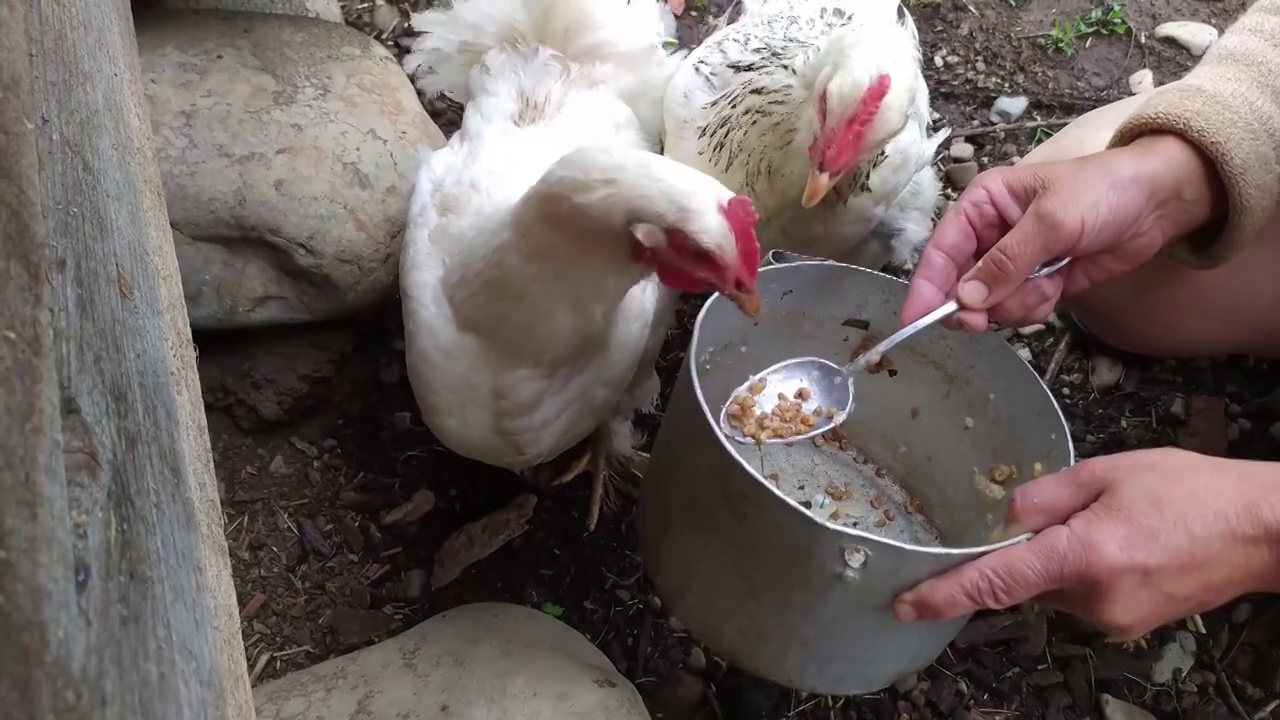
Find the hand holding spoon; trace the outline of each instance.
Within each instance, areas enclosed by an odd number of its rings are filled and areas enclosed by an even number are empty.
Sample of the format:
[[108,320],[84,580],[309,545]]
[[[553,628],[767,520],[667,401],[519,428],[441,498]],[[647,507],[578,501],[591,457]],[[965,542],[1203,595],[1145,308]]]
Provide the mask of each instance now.
[[[857,374],[879,363],[886,353],[903,341],[960,310],[958,302],[952,299],[930,313],[897,331],[843,367],[819,357],[793,358],[776,364],[753,376],[731,393],[729,402],[722,409],[719,426],[725,435],[744,444],[791,442],[816,436],[841,424],[852,410],[854,402],[854,381]],[[1044,277],[1064,267],[1072,258],[1065,258],[1041,265],[1028,279]],[[752,418],[771,415],[771,427],[759,432],[743,430],[758,425]],[[784,417],[778,418],[774,410],[780,406]]]

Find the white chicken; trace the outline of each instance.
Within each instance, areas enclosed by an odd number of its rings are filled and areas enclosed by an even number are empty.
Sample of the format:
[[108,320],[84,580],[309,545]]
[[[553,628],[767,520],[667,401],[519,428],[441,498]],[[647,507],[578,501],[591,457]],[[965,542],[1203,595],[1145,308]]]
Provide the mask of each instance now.
[[444,147],[423,157],[413,191],[400,267],[408,376],[425,421],[441,443],[461,455],[523,474],[579,445],[585,452],[551,484],[567,481],[589,467],[594,478],[587,527],[596,523],[608,473],[634,468],[640,460],[631,424],[635,411],[651,409],[659,391],[654,363],[674,314],[676,292],[722,292],[750,316],[760,309],[755,287],[758,253],[753,204],[713,178],[658,154],[663,91],[677,60],[665,52],[662,7],[651,0],[462,0],[451,8],[418,14],[413,25],[421,32],[404,64],[423,93],[445,92],[466,104],[461,127]]
[[732,189],[752,197],[761,216],[760,241],[765,251],[778,248],[878,269],[887,261],[910,269],[931,232],[941,184],[932,163],[937,149],[950,130],[930,133],[929,93],[921,70],[918,34],[909,13],[895,0],[742,0],[742,15],[735,23],[725,24],[689,54],[670,83],[665,98],[665,154],[717,177]]

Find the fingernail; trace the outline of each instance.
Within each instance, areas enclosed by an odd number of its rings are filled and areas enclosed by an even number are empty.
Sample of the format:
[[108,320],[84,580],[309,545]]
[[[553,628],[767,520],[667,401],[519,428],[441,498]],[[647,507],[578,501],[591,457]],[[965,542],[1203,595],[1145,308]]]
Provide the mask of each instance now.
[[894,613],[898,620],[905,623],[910,623],[918,620],[918,613],[907,601],[899,600],[894,603],[893,608]]
[[976,306],[981,304],[988,296],[990,292],[985,283],[977,280],[969,280],[961,283],[957,290],[957,297],[961,303],[967,306]]

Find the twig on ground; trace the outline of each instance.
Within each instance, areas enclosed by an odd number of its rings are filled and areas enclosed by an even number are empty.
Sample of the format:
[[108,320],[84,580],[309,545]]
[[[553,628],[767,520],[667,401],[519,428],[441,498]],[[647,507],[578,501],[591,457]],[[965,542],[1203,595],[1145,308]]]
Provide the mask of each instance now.
[[1071,333],[1064,331],[1063,336],[1059,342],[1041,379],[1047,386],[1052,387],[1054,380],[1059,372],[1071,345]]
[[1228,678],[1222,669],[1221,665],[1217,665],[1215,672],[1217,676],[1217,682],[1218,688],[1229,708],[1242,720],[1252,720],[1250,715],[1246,712],[1236,696]]
[[1041,120],[973,127],[955,131],[950,134],[950,138],[961,138],[1002,132],[1044,128],[1061,127],[1073,122],[1076,117],[1047,120]]
[[272,652],[263,649],[257,658],[255,665],[250,675],[250,686],[255,685],[265,669],[268,662],[272,656]]

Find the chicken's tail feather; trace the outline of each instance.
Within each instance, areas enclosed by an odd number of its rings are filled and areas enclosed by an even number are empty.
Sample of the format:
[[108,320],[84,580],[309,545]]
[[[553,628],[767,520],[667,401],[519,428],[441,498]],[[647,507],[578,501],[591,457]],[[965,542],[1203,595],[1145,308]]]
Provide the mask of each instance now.
[[491,50],[506,48],[546,48],[569,60],[582,74],[609,86],[632,108],[646,128],[656,132],[660,128],[662,98],[666,85],[679,63],[670,36],[674,18],[661,0],[455,0],[452,5],[414,14],[411,25],[418,32],[403,63],[420,92],[428,96],[444,93],[463,103],[470,99],[471,70],[482,62]]

